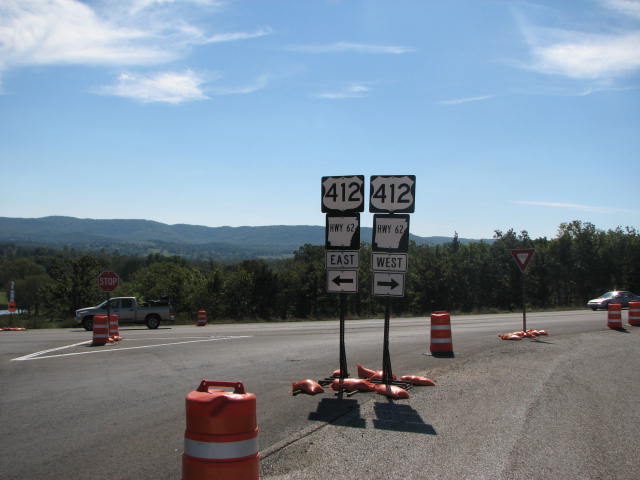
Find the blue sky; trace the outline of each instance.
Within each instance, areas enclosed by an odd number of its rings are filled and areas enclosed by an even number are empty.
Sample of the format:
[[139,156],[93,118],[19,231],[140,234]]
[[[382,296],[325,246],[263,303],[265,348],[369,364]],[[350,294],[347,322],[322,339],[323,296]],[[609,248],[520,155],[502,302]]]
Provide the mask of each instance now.
[[[64,215],[86,218],[145,218],[171,224],[226,225],[325,225],[319,202],[322,175],[366,175],[380,175],[416,175],[416,208],[411,217],[411,232],[422,236],[458,234],[462,237],[491,238],[495,229],[527,230],[532,237],[555,236],[559,223],[579,219],[604,229],[626,226],[640,227],[640,0],[471,0],[463,1],[375,0],[180,0],[1,0],[0,9],[0,216],[25,217]],[[361,224],[372,225],[371,215],[366,213]]]

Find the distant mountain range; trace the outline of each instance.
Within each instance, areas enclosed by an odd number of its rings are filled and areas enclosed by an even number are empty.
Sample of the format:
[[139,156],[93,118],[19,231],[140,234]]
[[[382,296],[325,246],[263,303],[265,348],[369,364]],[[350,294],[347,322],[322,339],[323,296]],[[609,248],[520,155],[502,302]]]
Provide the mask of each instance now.
[[[169,225],[154,221],[117,219],[110,220],[81,219],[72,217],[52,216],[40,218],[18,218],[0,217],[0,242],[25,245],[68,246],[82,250],[94,250],[105,249],[131,255],[155,253],[182,255],[193,258],[233,259],[263,257],[281,257],[290,255],[303,244],[325,245],[325,226],[294,226],[278,225],[274,226],[212,227],[182,224]],[[410,239],[418,244],[436,245],[451,242],[453,238],[440,236],[426,237],[410,235]],[[370,242],[372,237],[372,227],[361,227],[361,241]],[[470,243],[478,240],[459,238],[460,243]]]

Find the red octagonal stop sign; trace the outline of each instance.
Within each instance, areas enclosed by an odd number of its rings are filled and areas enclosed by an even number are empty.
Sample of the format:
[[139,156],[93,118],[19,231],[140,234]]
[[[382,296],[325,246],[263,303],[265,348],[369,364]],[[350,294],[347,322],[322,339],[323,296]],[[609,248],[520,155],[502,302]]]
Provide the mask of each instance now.
[[98,284],[101,290],[105,292],[110,292],[114,290],[118,287],[119,283],[119,276],[114,272],[109,271],[105,271],[100,274],[98,278]]

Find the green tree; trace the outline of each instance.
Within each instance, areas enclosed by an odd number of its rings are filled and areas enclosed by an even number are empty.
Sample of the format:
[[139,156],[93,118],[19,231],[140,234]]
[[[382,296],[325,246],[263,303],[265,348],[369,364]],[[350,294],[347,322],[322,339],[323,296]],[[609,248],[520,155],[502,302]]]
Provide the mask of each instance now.
[[164,297],[168,297],[174,309],[178,312],[187,312],[191,318],[198,309],[197,301],[199,292],[205,282],[205,276],[194,266],[183,265],[170,261],[155,262],[142,268],[132,275],[131,288],[146,300],[157,299]]
[[49,268],[48,273],[53,281],[48,287],[46,293],[47,309],[56,314],[64,316],[73,315],[76,309],[97,304],[103,297],[97,286],[97,278],[99,274],[105,267],[105,261],[90,255],[83,255],[76,258],[66,256],[54,259]]

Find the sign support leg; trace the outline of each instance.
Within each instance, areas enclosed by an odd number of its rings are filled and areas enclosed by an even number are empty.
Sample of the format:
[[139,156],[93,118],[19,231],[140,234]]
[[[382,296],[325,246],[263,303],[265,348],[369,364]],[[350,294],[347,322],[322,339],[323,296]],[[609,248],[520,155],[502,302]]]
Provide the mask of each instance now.
[[522,295],[523,317],[523,331],[526,331],[527,327],[526,326],[526,297],[525,280],[526,276],[523,271],[522,276]]
[[383,349],[383,372],[382,379],[384,384],[389,385],[392,383],[392,373],[390,357],[389,346],[389,325],[390,321],[391,301],[390,297],[386,297],[385,314],[384,332]]
[[340,293],[340,343],[339,347],[340,351],[340,373],[339,377],[340,383],[340,387],[338,391],[338,397],[341,401],[343,397],[342,381],[349,376],[346,357],[345,338],[345,319],[346,301],[346,297],[344,293]]
[[340,297],[340,377],[341,379],[349,377],[347,362],[346,358],[345,337],[345,321],[346,299],[345,294],[341,292]]
[[110,292],[107,292],[107,325],[109,325],[111,315],[110,312]]

